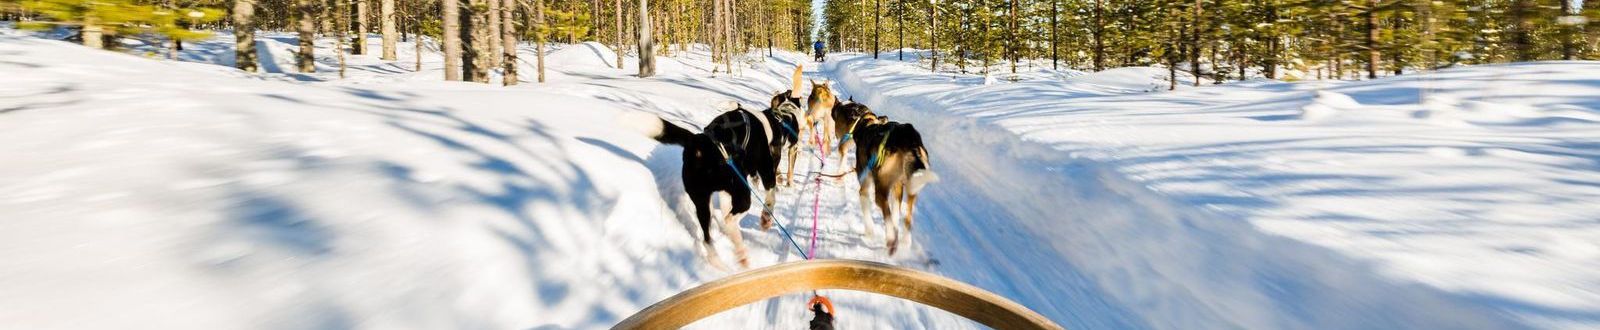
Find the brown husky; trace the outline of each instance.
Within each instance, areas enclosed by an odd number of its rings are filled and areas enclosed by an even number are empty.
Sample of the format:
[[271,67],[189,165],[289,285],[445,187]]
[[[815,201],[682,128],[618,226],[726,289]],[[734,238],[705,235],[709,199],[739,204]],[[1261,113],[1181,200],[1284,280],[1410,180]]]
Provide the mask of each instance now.
[[890,255],[895,254],[900,236],[895,220],[897,216],[902,217],[906,231],[911,231],[915,204],[920,190],[928,184],[938,180],[937,175],[932,172],[928,155],[919,133],[912,125],[895,122],[885,122],[868,113],[867,118],[871,123],[857,129],[853,134],[857,142],[855,169],[861,181],[859,192],[864,224],[870,224],[872,204],[868,203],[869,189],[875,192],[875,201],[883,216],[887,247]]
[[843,164],[846,159],[844,152],[854,145],[854,131],[871,124],[877,124],[881,120],[886,121],[887,117],[877,116],[869,107],[851,100],[833,107],[831,121],[835,126],[830,135],[839,141],[837,146],[836,153],[839,157],[836,167],[843,168]]
[[[831,120],[828,120],[834,106],[838,104],[838,100],[832,92],[830,86],[831,82],[819,82],[812,80],[813,88],[808,100],[808,105],[807,114],[805,120],[802,124],[809,128],[813,125],[820,124],[824,126],[822,132],[832,132],[834,126]],[[831,135],[827,134],[822,134],[822,145],[817,146],[819,149],[831,144]]]

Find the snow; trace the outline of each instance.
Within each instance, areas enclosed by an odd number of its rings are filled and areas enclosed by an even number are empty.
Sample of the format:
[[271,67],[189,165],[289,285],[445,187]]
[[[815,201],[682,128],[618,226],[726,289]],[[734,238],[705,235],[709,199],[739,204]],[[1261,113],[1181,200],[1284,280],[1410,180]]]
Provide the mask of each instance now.
[[[1600,324],[1600,211],[1600,144],[1600,97],[1600,64],[1593,62],[1548,62],[1474,67],[1372,81],[1285,83],[1260,81],[1147,93],[1137,89],[1083,88],[1079,83],[1100,73],[1058,82],[1027,81],[990,86],[973,79],[935,75],[903,63],[841,58],[834,61],[843,86],[862,101],[886,110],[893,117],[972,128],[973,134],[942,127],[937,130],[962,142],[934,143],[944,156],[960,145],[1013,138],[1071,156],[1028,162],[1033,151],[993,156],[1038,166],[973,172],[1042,177],[1068,175],[1057,183],[1080,191],[1094,187],[1147,200],[1158,214],[1124,220],[1109,206],[1090,204],[1073,207],[1098,214],[1084,216],[1045,212],[1033,227],[1049,228],[1065,223],[1086,228],[1048,237],[1079,242],[1061,250],[1097,283],[1128,283],[1105,294],[1135,307],[1166,303],[1185,296],[1207,303],[1144,311],[1158,327],[1342,327],[1303,312],[1359,317],[1384,314],[1364,307],[1408,311],[1399,319],[1367,319],[1362,327],[1413,328],[1393,321],[1440,321],[1470,310],[1496,310],[1479,316],[1507,315],[1524,326],[1586,329]],[[1052,182],[1029,179],[1012,189],[1034,203],[1072,203],[1078,197],[1035,196]],[[1126,264],[1102,270],[1091,266],[1126,262],[1106,259],[1152,260],[1162,268],[1142,275]],[[1103,72],[1124,86],[1161,80],[1116,70]],[[1200,228],[1176,237],[1161,236],[1168,220]],[[1321,278],[1284,280],[1260,275],[1313,270]],[[1139,296],[1170,282],[1189,283],[1176,292]],[[1100,227],[1120,221],[1140,227],[1128,235]],[[1449,314],[1416,312],[1421,308],[1464,308]],[[1154,239],[1158,235],[1162,246],[1141,250],[1139,242]],[[1423,303],[1400,297],[1403,291],[1426,297]],[[1080,252],[1095,243],[1115,247]],[[1201,317],[1218,311],[1227,316],[1219,320]],[[1178,265],[1199,260],[1213,261],[1190,266]],[[1227,253],[1186,250],[1202,247]],[[981,154],[956,152],[962,159]],[[1403,320],[1420,314],[1429,320]]]
[[[938,179],[920,197],[912,239],[889,258],[878,225],[861,221],[855,184],[803,176],[780,190],[775,213],[803,247],[816,229],[819,257],[873,260],[934,272],[999,293],[1071,328],[1591,328],[1600,325],[1600,173],[1600,101],[1600,63],[1554,62],[1475,67],[1362,82],[1279,82],[1262,79],[1166,92],[1168,71],[1151,66],[1089,73],[1027,65],[1014,74],[928,73],[911,51],[905,63],[840,53],[819,66],[798,53],[740,56],[731,74],[711,64],[704,45],[659,60],[658,77],[638,79],[601,43],[547,46],[547,84],[534,84],[534,47],[520,47],[522,86],[443,82],[437,49],[401,42],[396,63],[372,55],[348,56],[347,78],[340,79],[331,39],[318,40],[317,72],[293,73],[294,34],[258,33],[264,74],[232,70],[231,32],[191,45],[171,62],[157,45],[133,45],[122,55],[5,31],[0,41],[0,155],[0,191],[0,314],[0,323],[21,328],[451,328],[605,328],[658,300],[730,273],[709,266],[697,245],[699,231],[679,181],[680,149],[645,138],[641,111],[696,129],[735,102],[757,108],[786,86],[795,64],[804,63],[807,77],[834,81],[839,93],[922,130]],[[823,291],[840,307],[839,328],[974,328],[975,324],[943,311],[867,293]],[[691,328],[800,328],[809,318],[801,294],[740,307],[696,323]],[[761,231],[753,210],[740,227],[754,267],[802,259],[775,230]],[[837,173],[812,156],[800,157],[800,173]],[[732,265],[732,246],[713,228],[719,258]]]
[[[626,111],[645,111],[697,128],[733,101],[758,106],[787,83],[794,53],[712,79],[704,50],[660,60],[662,75],[648,80],[599,64],[615,60],[595,44],[557,46],[550,49],[550,84],[508,87],[440,81],[438,55],[425,51],[422,72],[411,71],[410,44],[402,43],[400,61],[391,63],[368,56],[351,56],[346,80],[326,66],[330,49],[319,48],[317,73],[279,73],[293,64],[275,56],[258,76],[225,67],[230,35],[190,45],[175,63],[156,56],[131,56],[7,33],[0,38],[0,89],[2,153],[18,156],[0,164],[0,280],[0,321],[21,328],[107,328],[134,324],[155,328],[605,328],[660,299],[730,273],[709,267],[696,244],[699,231],[678,182],[678,148],[661,146],[615,120]],[[879,241],[864,241],[861,222],[841,215],[857,214],[853,188],[824,185],[818,249],[821,256],[926,265],[927,257],[903,246],[899,259],[888,259]],[[973,327],[955,315],[900,300],[865,293],[825,292],[838,302],[842,327]],[[695,324],[699,328],[799,327],[809,319],[800,294],[750,305]],[[773,231],[759,231],[752,212],[741,226],[756,267],[800,259]],[[780,217],[798,233],[809,233],[811,204],[797,202],[818,192],[815,185],[783,191]],[[261,33],[262,43],[288,45],[282,34]],[[725,259],[732,250],[725,238],[715,237]],[[524,44],[521,55],[531,62],[532,47]],[[523,80],[532,81],[531,65],[524,65]]]

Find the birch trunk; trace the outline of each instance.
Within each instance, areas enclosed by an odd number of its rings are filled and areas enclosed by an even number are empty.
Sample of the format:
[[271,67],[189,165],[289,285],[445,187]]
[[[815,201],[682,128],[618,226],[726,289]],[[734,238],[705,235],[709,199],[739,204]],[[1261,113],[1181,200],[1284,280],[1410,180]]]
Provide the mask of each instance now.
[[381,59],[387,61],[395,61],[397,58],[397,41],[398,35],[395,8],[395,0],[380,0],[380,21],[382,37],[381,54]]
[[444,72],[446,81],[462,81],[462,67],[463,57],[460,36],[460,21],[459,0],[441,0],[443,16],[442,46],[444,55]]

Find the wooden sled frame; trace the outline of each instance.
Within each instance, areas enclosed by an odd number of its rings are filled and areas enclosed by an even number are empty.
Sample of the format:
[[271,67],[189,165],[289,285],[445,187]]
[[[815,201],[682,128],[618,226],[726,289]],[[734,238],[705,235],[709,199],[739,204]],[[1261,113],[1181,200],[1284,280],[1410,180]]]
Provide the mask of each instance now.
[[676,329],[725,310],[781,295],[828,289],[839,289],[877,293],[910,300],[947,311],[996,329],[1064,329],[1052,321],[1006,298],[970,285],[936,275],[881,263],[855,260],[812,260],[787,263],[761,268],[713,281],[680,293],[650,306],[617,324],[613,329]]

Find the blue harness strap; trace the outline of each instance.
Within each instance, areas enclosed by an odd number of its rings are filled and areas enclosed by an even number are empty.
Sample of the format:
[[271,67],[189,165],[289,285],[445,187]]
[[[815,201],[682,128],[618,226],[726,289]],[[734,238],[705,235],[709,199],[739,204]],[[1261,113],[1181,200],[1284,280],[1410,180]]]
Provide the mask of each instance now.
[[859,174],[858,172],[858,182],[864,183],[867,177],[867,175],[876,165],[878,160],[883,156],[888,139],[894,128],[892,125],[885,133],[882,140],[877,150],[869,160],[867,164]]
[[[740,171],[724,148],[720,143],[716,143],[721,154],[725,160],[725,164],[733,171],[738,179],[751,191],[751,195],[755,197],[762,205],[766,205],[765,200],[755,193],[755,189],[746,176]],[[786,228],[781,222],[774,219],[773,223],[777,224],[784,236],[797,251],[797,253],[809,261],[812,257],[806,254],[804,249],[801,248]],[[769,210],[763,210],[763,213],[772,214]],[[776,219],[776,214],[772,216]]]

